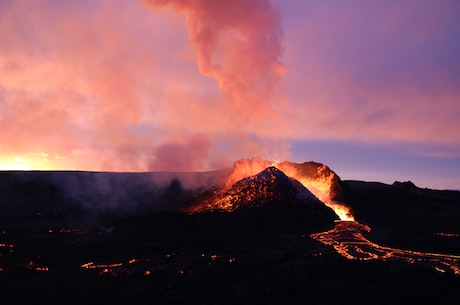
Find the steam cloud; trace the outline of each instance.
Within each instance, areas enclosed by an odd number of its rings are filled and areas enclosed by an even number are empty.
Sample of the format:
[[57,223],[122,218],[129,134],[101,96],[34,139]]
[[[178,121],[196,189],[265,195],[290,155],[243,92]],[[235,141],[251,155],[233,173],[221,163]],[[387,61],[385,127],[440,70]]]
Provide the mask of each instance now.
[[265,119],[268,113],[274,114],[270,105],[274,94],[273,89],[282,77],[286,70],[280,60],[283,50],[281,41],[282,35],[279,12],[276,6],[268,0],[224,0],[220,1],[210,0],[185,1],[181,0],[145,0],[149,5],[155,7],[168,7],[185,15],[189,38],[195,47],[199,71],[204,75],[214,78],[218,83],[226,103],[223,110],[229,113],[230,124],[241,123],[256,123],[260,119]]
[[206,166],[206,161],[210,144],[209,139],[202,135],[195,135],[183,142],[173,141],[170,142],[166,141],[158,146],[155,151],[153,160],[151,161],[150,168],[160,171],[186,171],[203,168]]
[[[167,7],[184,15],[190,42],[194,45],[199,70],[202,75],[213,78],[218,84],[221,95],[219,105],[212,105],[218,109],[213,114],[219,118],[219,122],[209,122],[213,119],[204,119],[211,125],[220,124],[227,136],[255,132],[261,129],[273,129],[273,134],[283,122],[276,112],[274,106],[276,93],[274,89],[281,79],[286,70],[280,60],[283,51],[279,9],[271,1],[267,0],[226,0],[220,1],[208,0],[185,1],[181,0],[146,0],[146,4],[154,8]],[[200,151],[196,165],[203,165],[202,158],[206,154],[202,141],[193,145],[195,141],[191,139],[181,143],[163,143],[157,150],[151,168],[155,170],[164,168],[164,159],[172,161],[166,151],[175,151],[178,169],[197,169],[184,164],[194,164],[189,152]],[[242,150],[248,143],[239,146]],[[183,157],[189,160],[184,163]],[[185,146],[189,147],[185,152]]]

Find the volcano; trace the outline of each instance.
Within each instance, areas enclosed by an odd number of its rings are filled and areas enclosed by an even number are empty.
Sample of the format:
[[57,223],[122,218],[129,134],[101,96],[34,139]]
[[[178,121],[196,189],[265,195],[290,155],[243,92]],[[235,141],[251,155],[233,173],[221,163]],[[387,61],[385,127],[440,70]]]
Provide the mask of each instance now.
[[[237,304],[241,303],[294,304],[308,303],[323,304],[343,303],[380,304],[394,303],[394,299],[411,300],[405,303],[458,304],[458,288],[460,284],[460,230],[458,224],[460,213],[460,192],[422,189],[409,182],[396,182],[392,185],[374,182],[342,180],[324,164],[312,162],[298,164],[285,161],[280,163],[254,159],[236,161],[234,168],[208,172],[174,173],[24,172],[0,172],[0,295],[7,304],[53,303],[71,296],[70,303],[147,304],[154,300],[162,304]],[[357,221],[337,221],[341,207],[352,209]],[[24,294],[24,290],[35,292]]]
[[299,182],[311,192],[326,205],[334,210],[341,220],[354,220],[352,209],[346,204],[342,188],[342,183],[340,177],[326,165],[311,161],[300,164],[287,161],[280,162],[274,161],[264,160],[259,157],[248,159],[240,159],[234,163],[232,172],[228,178],[225,186],[228,188],[241,179],[254,175],[262,171],[266,168],[272,166],[276,167],[289,177],[295,179]]
[[283,172],[275,167],[271,166],[257,174],[240,180],[232,185],[227,191],[216,192],[206,198],[198,198],[198,204],[189,208],[189,212],[195,213],[200,212],[223,212],[265,214],[270,218],[273,216],[286,218],[291,217],[293,221],[297,220],[318,224],[327,224],[339,219],[332,209],[328,207],[322,202],[297,180],[289,177]]

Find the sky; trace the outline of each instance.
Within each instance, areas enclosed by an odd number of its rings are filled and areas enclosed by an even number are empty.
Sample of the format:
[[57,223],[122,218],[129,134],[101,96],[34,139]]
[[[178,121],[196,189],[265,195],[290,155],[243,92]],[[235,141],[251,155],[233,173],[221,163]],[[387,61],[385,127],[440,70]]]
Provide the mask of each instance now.
[[269,160],[303,162],[312,160],[326,164],[342,178],[390,183],[411,180],[418,186],[443,189],[460,189],[460,17],[460,2],[456,0],[341,1],[337,0],[83,0],[1,0],[0,8],[0,170],[182,171],[211,170],[231,166],[236,159],[258,156]]

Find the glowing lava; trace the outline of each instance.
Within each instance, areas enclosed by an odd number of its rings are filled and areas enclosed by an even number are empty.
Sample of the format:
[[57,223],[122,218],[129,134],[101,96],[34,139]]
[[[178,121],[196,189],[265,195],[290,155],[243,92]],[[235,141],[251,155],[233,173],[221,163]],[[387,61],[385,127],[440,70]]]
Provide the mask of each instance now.
[[460,256],[454,255],[449,255],[433,253],[429,253],[399,249],[381,246],[366,239],[363,234],[371,231],[368,226],[352,221],[342,221],[337,223],[334,228],[326,232],[317,233],[310,235],[312,238],[326,245],[332,246],[339,254],[348,259],[355,260],[363,260],[404,261],[410,263],[415,263],[427,266],[432,268],[439,272],[445,273],[449,271],[460,276]]
[[[262,171],[266,168],[272,166],[276,167],[282,171],[288,176],[298,181],[315,195],[319,199],[329,207],[332,208],[341,220],[350,221],[354,220],[353,214],[351,208],[342,202],[335,199],[336,195],[334,192],[340,187],[340,181],[337,175],[325,165],[311,162],[310,163],[298,164],[285,161],[283,162],[274,162],[261,159],[256,157],[251,159],[242,159],[234,163],[233,171],[226,183],[226,189],[230,188],[236,182],[244,178],[255,175]],[[308,174],[304,172],[308,170]]]

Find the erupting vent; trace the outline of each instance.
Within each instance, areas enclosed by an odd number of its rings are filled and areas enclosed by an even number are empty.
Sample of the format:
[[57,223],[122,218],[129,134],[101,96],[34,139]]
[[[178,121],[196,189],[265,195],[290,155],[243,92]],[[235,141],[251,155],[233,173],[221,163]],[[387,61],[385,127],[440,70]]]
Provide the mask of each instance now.
[[259,209],[272,208],[278,209],[282,211],[297,209],[306,215],[304,217],[314,221],[326,222],[338,219],[336,214],[298,181],[285,175],[283,172],[275,167],[271,166],[262,171],[256,175],[244,178],[233,184],[229,189],[225,189],[215,193],[189,209],[189,212],[193,213],[210,211],[241,212]]
[[289,177],[293,178],[299,182],[325,204],[334,210],[341,220],[353,221],[354,219],[352,211],[350,207],[343,203],[343,198],[340,178],[326,165],[314,162],[307,162],[299,164],[286,161],[282,162],[275,162],[264,160],[260,158],[254,158],[250,159],[242,159],[234,163],[233,171],[226,183],[227,190],[235,183],[241,179],[255,175],[262,171],[266,168],[272,166],[277,168]]

